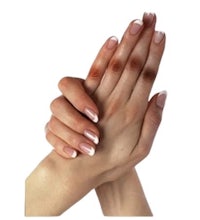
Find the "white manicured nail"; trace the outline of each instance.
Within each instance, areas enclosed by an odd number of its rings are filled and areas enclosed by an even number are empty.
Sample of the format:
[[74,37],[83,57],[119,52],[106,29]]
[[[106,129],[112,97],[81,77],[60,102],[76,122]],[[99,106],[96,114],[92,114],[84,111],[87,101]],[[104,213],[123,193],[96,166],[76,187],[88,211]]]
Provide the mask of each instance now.
[[73,148],[65,147],[64,146],[63,151],[69,155],[73,158],[76,158],[77,156],[77,151],[72,149]]
[[88,130],[85,130],[84,133],[85,136],[92,141],[93,141],[94,144],[95,142],[96,146],[99,142],[99,138],[96,136],[98,135],[96,135],[92,132]]
[[143,24],[143,21],[141,20],[136,20],[132,22],[130,28],[130,33],[133,35],[137,34],[141,28]]
[[90,156],[93,156],[95,153],[95,149],[93,147],[86,143],[81,143],[79,146],[81,150]]
[[98,117],[96,113],[90,109],[89,108],[85,108],[85,110],[84,111],[87,116],[95,123],[99,122],[98,121]]
[[165,91],[163,91],[159,93],[157,97],[156,103],[159,108],[163,109],[164,108],[167,96],[167,92]]

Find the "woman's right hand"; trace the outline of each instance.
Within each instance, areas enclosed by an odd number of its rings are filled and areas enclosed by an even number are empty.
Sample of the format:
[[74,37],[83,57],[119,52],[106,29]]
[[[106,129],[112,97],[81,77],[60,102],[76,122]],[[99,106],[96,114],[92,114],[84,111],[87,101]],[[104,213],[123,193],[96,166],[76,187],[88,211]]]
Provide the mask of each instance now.
[[[45,128],[47,141],[52,145],[57,153],[65,158],[75,158],[79,152],[90,156],[94,155],[96,146],[99,142],[99,130],[96,124],[98,121],[98,116],[99,112],[97,107],[90,95],[90,93],[93,93],[98,86],[105,72],[109,62],[113,55],[118,45],[118,40],[114,37],[110,37],[104,44],[100,50],[90,70],[86,81],[79,78],[65,77],[59,82],[58,86],[62,93],[66,93],[65,94],[53,100],[50,106],[52,113],[51,120],[47,123]],[[87,150],[80,147],[81,143],[86,144],[91,147]]]

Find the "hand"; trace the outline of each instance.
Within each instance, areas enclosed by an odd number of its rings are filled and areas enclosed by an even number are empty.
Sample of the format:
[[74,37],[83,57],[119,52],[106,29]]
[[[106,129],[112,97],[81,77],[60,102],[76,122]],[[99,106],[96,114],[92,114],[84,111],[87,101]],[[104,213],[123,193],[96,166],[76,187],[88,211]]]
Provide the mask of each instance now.
[[[137,20],[129,25],[120,44],[111,60],[107,59],[112,56],[106,56],[107,60],[102,58],[105,50],[101,50],[91,69],[88,77],[85,82],[85,86],[97,104],[100,112],[100,117],[99,128],[101,131],[101,141],[97,149],[106,156],[103,158],[110,164],[115,164],[119,167],[128,163],[130,167],[136,164],[147,155],[150,149],[161,119],[162,109],[164,105],[165,93],[154,96],[150,102],[148,102],[149,94],[155,78],[164,48],[165,37],[163,33],[154,31],[155,22],[155,18],[146,14],[143,19],[144,25]],[[68,102],[62,97],[53,102],[52,109],[55,118],[48,125],[49,131],[47,133],[47,138],[52,145],[57,146],[53,143],[59,143],[60,149],[58,153],[65,156],[62,149],[69,141],[65,134],[74,134],[74,139],[80,144],[76,144],[69,146],[80,150],[80,145],[91,155],[94,151],[91,143],[81,144],[80,135],[84,133],[88,126],[85,119],[80,114],[70,107],[70,111],[68,111],[70,101],[76,109],[83,113],[85,112],[84,104],[91,105],[91,101],[84,91],[83,82],[77,79],[65,78],[58,84]],[[80,125],[81,129],[77,131],[80,126],[74,126],[75,123],[70,123],[66,116],[70,113],[73,112],[73,117]],[[94,131],[91,139],[96,140],[99,134],[98,129]],[[132,27],[137,28],[137,33],[131,34]],[[101,80],[104,73],[105,70],[105,74],[103,80]],[[74,130],[80,134],[76,135]],[[101,64],[103,59],[104,65]],[[95,108],[93,106],[88,109]],[[78,97],[81,97],[79,101]]]
[[[50,120],[46,126],[46,137],[50,144],[54,147],[56,152],[62,156],[66,158],[75,158],[77,155],[77,151],[92,156],[95,151],[95,146],[99,141],[99,131],[97,127],[94,123],[98,122],[98,109],[96,105],[92,99],[87,93],[94,91],[100,82],[102,77],[111,58],[117,47],[118,43],[117,39],[114,37],[110,37],[104,44],[98,54],[92,66],[89,74],[86,81],[76,78],[63,78],[59,83],[59,87],[62,92],[64,89],[67,94],[67,99],[63,96],[56,98],[51,104],[51,109],[53,114]],[[81,143],[84,143],[91,147],[88,150],[80,147]],[[86,116],[91,120],[87,120]],[[81,113],[77,112],[80,111]]]

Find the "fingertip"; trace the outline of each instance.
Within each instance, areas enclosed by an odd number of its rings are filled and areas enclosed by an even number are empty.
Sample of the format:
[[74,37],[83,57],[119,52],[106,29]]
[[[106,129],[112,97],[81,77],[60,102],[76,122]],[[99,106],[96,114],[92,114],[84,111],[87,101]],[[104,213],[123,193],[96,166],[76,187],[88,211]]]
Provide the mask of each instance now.
[[161,91],[157,96],[156,103],[157,107],[160,107],[158,108],[163,109],[165,105],[167,96],[167,91],[165,90],[163,91]]
[[115,36],[113,36],[109,38],[106,43],[106,47],[109,49],[115,49],[118,44],[118,38]]
[[155,31],[153,39],[155,44],[160,45],[158,44],[162,43],[165,38],[165,32],[161,31]]
[[84,132],[84,136],[88,138],[90,140],[95,144],[97,145],[99,142],[99,137],[92,131],[86,129]]
[[99,121],[98,114],[99,113],[96,113],[93,109],[89,108],[86,107],[84,110],[85,115],[91,120],[95,123],[97,123]]
[[80,143],[79,146],[80,150],[85,154],[90,156],[94,156],[95,152],[95,148],[89,144],[87,143]]
[[64,146],[63,151],[65,153],[71,158],[76,158],[77,156],[77,151],[69,147]]
[[155,23],[156,21],[156,14],[153,12],[145,12],[143,16],[143,21],[145,26],[147,27],[152,25],[154,21]]

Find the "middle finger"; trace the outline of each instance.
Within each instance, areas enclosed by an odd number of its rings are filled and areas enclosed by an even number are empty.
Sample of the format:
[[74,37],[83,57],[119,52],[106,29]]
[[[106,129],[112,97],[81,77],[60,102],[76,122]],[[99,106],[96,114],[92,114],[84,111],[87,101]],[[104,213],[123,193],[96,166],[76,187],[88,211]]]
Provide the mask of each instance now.
[[97,94],[99,102],[100,101],[102,101],[111,93],[119,79],[123,70],[127,60],[138,39],[143,28],[143,21],[139,20],[133,20],[129,25],[126,31],[125,32],[120,44],[119,45],[109,64],[101,83],[97,89],[95,93],[95,97]]

